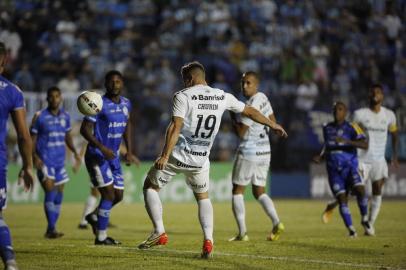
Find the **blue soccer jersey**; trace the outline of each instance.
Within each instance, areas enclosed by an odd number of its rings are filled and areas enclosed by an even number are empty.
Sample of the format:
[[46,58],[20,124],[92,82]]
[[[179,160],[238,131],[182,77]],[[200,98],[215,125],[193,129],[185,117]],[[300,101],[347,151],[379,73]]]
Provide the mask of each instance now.
[[62,109],[60,109],[58,115],[52,114],[47,108],[37,113],[39,114],[31,129],[31,133],[32,133],[37,135],[36,152],[47,167],[52,167],[59,168],[64,166],[65,158],[65,141],[66,133],[71,130],[70,115]]
[[129,118],[131,110],[131,104],[129,100],[123,97],[120,97],[120,103],[115,103],[104,95],[102,111],[93,117],[86,116],[85,119],[94,123],[94,135],[102,144],[116,153],[116,158],[112,160],[106,160],[101,152],[98,148],[88,145],[85,157],[86,165],[92,180],[93,185],[97,187],[101,187],[109,185],[114,182],[114,188],[122,189],[124,186],[119,156],[119,149]]
[[355,140],[364,139],[365,136],[360,127],[354,123],[345,122],[339,126],[333,122],[331,122],[323,127],[323,133],[325,144],[326,162],[327,170],[329,178],[330,187],[335,195],[345,192],[351,186],[362,184],[362,182],[358,172],[358,165],[357,152],[355,146],[335,141],[339,137],[348,140]]
[[3,209],[6,203],[6,196],[7,190],[6,183],[7,161],[7,147],[5,141],[7,133],[7,123],[9,115],[12,111],[15,111],[24,108],[24,100],[23,95],[20,89],[15,85],[0,75],[0,209]]

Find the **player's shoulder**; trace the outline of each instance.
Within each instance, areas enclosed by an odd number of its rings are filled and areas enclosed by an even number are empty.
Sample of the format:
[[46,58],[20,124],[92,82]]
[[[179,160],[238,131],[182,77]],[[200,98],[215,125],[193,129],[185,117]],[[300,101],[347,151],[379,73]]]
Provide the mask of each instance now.
[[369,108],[365,107],[361,108],[360,108],[354,111],[354,114],[362,115],[368,113],[370,111]]
[[322,124],[323,129],[332,128],[335,126],[334,122],[333,121],[331,122],[324,122],[323,125]]
[[0,77],[0,90],[4,90],[15,94],[22,94],[22,91],[18,86],[7,79],[1,76]]
[[61,116],[66,118],[70,118],[70,116],[69,112],[68,112],[62,108],[60,110],[60,114]]
[[382,105],[381,109],[386,115],[391,117],[394,116],[395,116],[395,115],[394,111],[390,109],[383,106]]
[[130,100],[127,98],[123,96],[121,96],[121,102],[124,103],[130,103]]

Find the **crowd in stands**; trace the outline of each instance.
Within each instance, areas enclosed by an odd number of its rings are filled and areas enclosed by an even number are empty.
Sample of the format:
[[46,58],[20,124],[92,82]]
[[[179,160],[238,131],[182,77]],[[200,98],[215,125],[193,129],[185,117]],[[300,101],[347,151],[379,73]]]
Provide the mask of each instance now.
[[[27,92],[42,92],[52,85],[58,85],[64,93],[78,93],[84,89],[103,89],[103,74],[110,69],[117,69],[125,75],[126,94],[134,105],[135,151],[142,159],[154,159],[161,148],[163,137],[171,112],[172,94],[182,88],[179,69],[186,61],[197,60],[206,65],[209,84],[234,94],[241,98],[239,82],[242,72],[250,70],[257,71],[261,76],[261,90],[270,98],[276,117],[286,128],[291,137],[285,141],[273,137],[273,166],[279,170],[304,169],[303,158],[308,158],[315,151],[306,141],[308,129],[307,112],[314,110],[329,111],[334,100],[341,99],[353,109],[366,105],[366,93],[368,86],[375,82],[380,82],[385,86],[386,106],[396,111],[406,107],[406,34],[404,25],[406,2],[401,0],[386,1],[382,0],[242,0],[238,1],[168,0],[99,0],[41,1],[16,0],[0,2],[0,38],[11,51],[6,75]],[[231,160],[238,141],[233,134],[226,115],[211,156],[217,160]]]

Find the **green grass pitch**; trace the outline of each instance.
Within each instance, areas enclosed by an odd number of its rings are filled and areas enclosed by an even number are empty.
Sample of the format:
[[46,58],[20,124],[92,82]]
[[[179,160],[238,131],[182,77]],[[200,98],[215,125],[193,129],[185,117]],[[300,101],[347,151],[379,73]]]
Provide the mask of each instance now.
[[265,240],[271,228],[271,224],[259,204],[252,202],[246,202],[249,242],[230,242],[226,240],[234,235],[237,229],[232,213],[230,203],[214,203],[215,223],[214,232],[215,242],[214,257],[210,260],[199,259],[202,243],[202,234],[198,221],[196,204],[164,204],[164,220],[169,239],[167,246],[145,251],[139,250],[135,247],[147,237],[152,227],[142,204],[122,204],[113,209],[111,221],[118,227],[109,230],[109,235],[123,242],[122,247],[97,247],[93,245],[94,238],[90,230],[79,230],[77,227],[82,210],[82,204],[63,204],[58,229],[66,234],[62,239],[48,240],[43,237],[46,225],[42,205],[9,205],[4,214],[6,221],[10,227],[19,265],[21,269],[154,269],[335,269],[406,269],[406,201],[383,200],[381,212],[376,225],[376,237],[364,237],[355,200],[350,202],[354,222],[360,237],[350,240],[337,210],[331,222],[326,225],[321,223],[320,215],[325,205],[325,201],[297,200],[283,200],[275,199],[275,203],[281,219],[287,229],[278,242],[270,242]]

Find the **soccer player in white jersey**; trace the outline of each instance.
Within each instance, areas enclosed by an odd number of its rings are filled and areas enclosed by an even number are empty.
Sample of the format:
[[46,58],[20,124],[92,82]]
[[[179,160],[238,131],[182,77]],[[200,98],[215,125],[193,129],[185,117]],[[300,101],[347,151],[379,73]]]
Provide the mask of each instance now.
[[161,153],[149,171],[144,184],[144,199],[146,209],[155,229],[149,237],[139,245],[139,249],[147,249],[153,246],[167,244],[168,238],[163,224],[162,213],[162,205],[158,193],[176,174],[181,173],[185,175],[188,186],[192,189],[198,204],[198,214],[204,237],[203,247],[201,257],[206,258],[211,257],[213,248],[213,208],[208,194],[209,186],[209,169],[210,165],[209,158],[210,150],[220,125],[222,114],[226,109],[241,114],[280,132],[284,136],[288,136],[281,126],[261,114],[258,110],[239,101],[232,95],[221,90],[209,87],[206,82],[204,66],[197,62],[191,62],[182,67],[181,72],[183,81],[186,88],[176,93],[173,99],[173,115],[166,132],[165,144]]
[[[396,169],[398,166],[397,149],[398,141],[398,134],[395,115],[393,111],[382,106],[384,97],[383,88],[380,84],[374,84],[369,91],[369,107],[359,109],[354,112],[354,121],[364,129],[368,137],[368,150],[358,150],[358,154],[360,166],[359,170],[364,181],[371,181],[372,185],[372,196],[369,213],[369,222],[372,228],[370,235],[375,235],[373,226],[379,213],[382,200],[382,190],[385,180],[388,176],[388,167],[385,158],[385,151],[388,132],[392,134],[392,154],[391,163]],[[328,205],[323,215],[323,221],[328,222],[335,206],[334,202]]]
[[[244,116],[238,122],[235,113],[230,113],[233,121],[233,127],[239,138],[241,139],[234,164],[232,176],[233,189],[232,204],[233,213],[239,229],[239,233],[228,241],[249,241],[245,220],[244,190],[247,185],[252,184],[252,191],[254,196],[262,206],[264,210],[271,220],[273,224],[273,228],[267,239],[271,241],[276,241],[284,230],[284,225],[280,221],[272,199],[268,195],[265,191],[270,166],[271,154],[271,148],[269,138],[269,128],[261,124],[255,122]],[[259,111],[265,116],[276,122],[272,107],[267,97],[264,93],[258,91],[259,81],[259,77],[257,73],[250,71],[242,74],[241,87],[244,96],[248,99],[246,104],[253,107]]]

